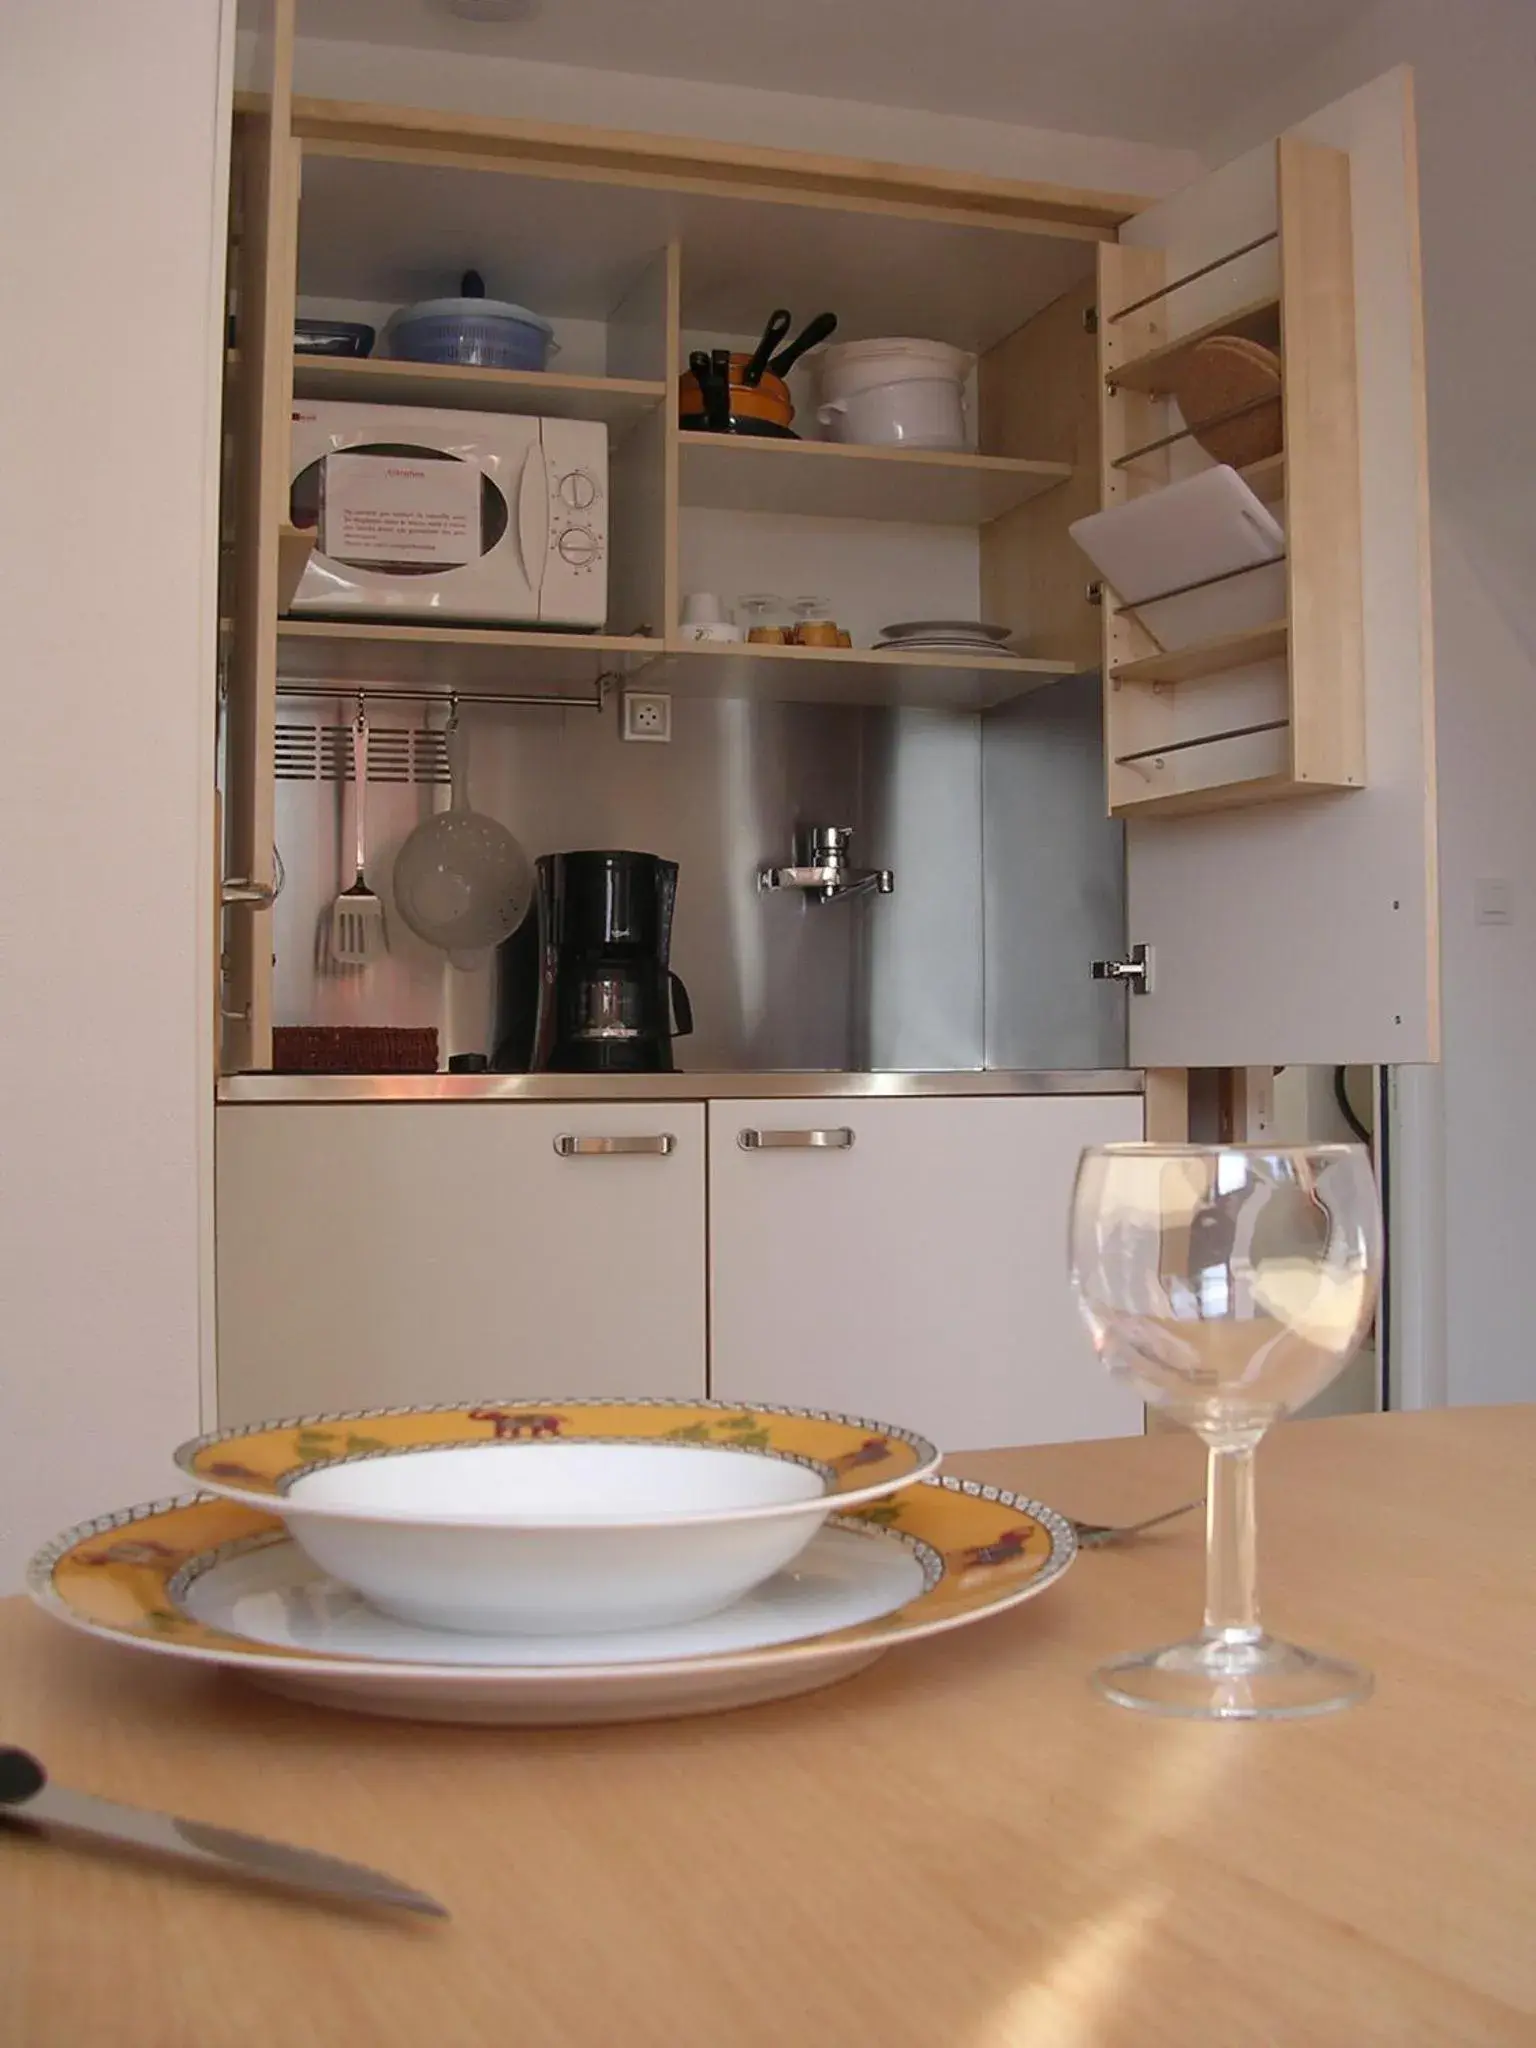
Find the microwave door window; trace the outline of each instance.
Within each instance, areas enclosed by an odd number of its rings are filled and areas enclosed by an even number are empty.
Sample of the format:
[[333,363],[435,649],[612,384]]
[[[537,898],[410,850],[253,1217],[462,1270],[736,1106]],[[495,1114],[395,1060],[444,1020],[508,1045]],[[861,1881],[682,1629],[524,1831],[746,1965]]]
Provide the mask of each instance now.
[[444,459],[434,451],[401,448],[382,452],[335,452],[324,463],[321,548],[330,558],[353,567],[410,575],[462,567],[482,554],[482,477],[474,464]]

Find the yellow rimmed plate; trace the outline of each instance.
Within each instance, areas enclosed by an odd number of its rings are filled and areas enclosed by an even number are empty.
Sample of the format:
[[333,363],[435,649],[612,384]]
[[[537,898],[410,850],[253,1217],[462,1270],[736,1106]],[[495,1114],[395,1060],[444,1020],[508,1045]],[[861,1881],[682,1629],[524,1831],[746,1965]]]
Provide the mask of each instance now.
[[28,1569],[29,1591],[46,1612],[86,1633],[136,1649],[229,1668],[287,1696],[378,1714],[447,1721],[564,1725],[651,1718],[716,1710],[796,1694],[853,1674],[896,1645],[964,1626],[1035,1597],[1068,1569],[1077,1548],[1072,1527],[1052,1509],[978,1482],[931,1477],[883,1501],[833,1517],[827,1535],[845,1542],[851,1535],[903,1546],[921,1570],[922,1590],[887,1613],[806,1639],[640,1662],[603,1661],[602,1638],[587,1638],[592,1662],[552,1662],[547,1643],[507,1638],[506,1662],[468,1665],[435,1650],[429,1630],[413,1632],[423,1649],[407,1658],[341,1656],[313,1647],[262,1642],[196,1617],[189,1589],[230,1562],[260,1550],[291,1552],[296,1575],[309,1570],[278,1519],[236,1502],[207,1494],[130,1509],[69,1530],[39,1552]]
[[878,1498],[931,1474],[941,1462],[938,1448],[917,1433],[872,1420],[819,1411],[670,1398],[533,1397],[319,1414],[220,1430],[189,1441],[174,1452],[177,1465],[199,1485],[227,1497],[259,1506],[286,1495],[297,1480],[323,1468],[359,1459],[397,1456],[428,1449],[495,1444],[528,1448],[557,1443],[677,1443],[793,1462],[821,1474],[827,1494],[849,1504]]

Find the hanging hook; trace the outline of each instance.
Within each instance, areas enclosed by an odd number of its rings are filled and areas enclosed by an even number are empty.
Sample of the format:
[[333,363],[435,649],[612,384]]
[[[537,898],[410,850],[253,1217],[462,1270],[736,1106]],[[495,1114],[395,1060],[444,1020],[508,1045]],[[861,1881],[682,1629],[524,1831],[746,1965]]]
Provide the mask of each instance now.
[[458,712],[458,693],[451,689],[448,696],[448,717],[445,731],[450,733],[456,731],[459,723]]

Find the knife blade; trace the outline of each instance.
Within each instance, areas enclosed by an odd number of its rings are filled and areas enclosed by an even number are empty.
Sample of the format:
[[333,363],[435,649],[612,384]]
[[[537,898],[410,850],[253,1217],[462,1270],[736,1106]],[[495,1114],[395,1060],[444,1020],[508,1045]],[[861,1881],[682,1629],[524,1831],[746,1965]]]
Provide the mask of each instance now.
[[448,1910],[437,1900],[378,1871],[317,1852],[226,1828],[120,1803],[50,1784],[40,1763],[23,1750],[0,1748],[0,1822],[48,1835],[55,1830],[175,1858],[208,1871],[445,1918]]

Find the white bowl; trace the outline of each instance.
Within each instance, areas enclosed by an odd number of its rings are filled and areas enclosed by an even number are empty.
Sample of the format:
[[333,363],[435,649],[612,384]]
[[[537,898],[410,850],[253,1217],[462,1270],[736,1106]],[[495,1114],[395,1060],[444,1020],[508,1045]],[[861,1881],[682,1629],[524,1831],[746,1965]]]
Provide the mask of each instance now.
[[182,1447],[176,1460],[204,1484],[284,1518],[294,1539],[320,1567],[399,1620],[447,1630],[525,1635],[592,1633],[684,1623],[725,1607],[793,1561],[833,1511],[896,1491],[934,1469],[939,1455],[924,1439],[856,1419],[710,1403],[589,1401],[368,1413],[224,1431]]
[[323,1469],[295,1481],[281,1510],[297,1542],[323,1568],[399,1619],[441,1628],[526,1634],[591,1632],[676,1624],[722,1608],[789,1563],[814,1536],[834,1504],[819,1474],[802,1466],[688,1444],[527,1444],[458,1447],[364,1460]]

